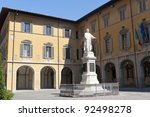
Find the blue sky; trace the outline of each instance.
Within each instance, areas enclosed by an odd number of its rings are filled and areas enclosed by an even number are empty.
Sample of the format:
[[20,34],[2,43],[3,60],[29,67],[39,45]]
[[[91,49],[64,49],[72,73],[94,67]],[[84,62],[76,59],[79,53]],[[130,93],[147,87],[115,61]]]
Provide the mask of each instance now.
[[23,10],[36,13],[44,14],[46,15],[58,17],[67,19],[76,20],[80,18],[86,14],[100,6],[105,3],[109,1],[110,0],[0,0],[0,10],[3,7],[7,7],[16,9]]

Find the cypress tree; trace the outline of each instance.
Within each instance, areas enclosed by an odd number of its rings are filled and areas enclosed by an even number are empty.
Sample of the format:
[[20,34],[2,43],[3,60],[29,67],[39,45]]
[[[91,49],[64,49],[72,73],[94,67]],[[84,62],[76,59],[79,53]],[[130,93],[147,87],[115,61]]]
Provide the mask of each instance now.
[[5,87],[4,72],[2,64],[2,55],[0,51],[0,100],[9,100],[13,97],[13,93],[11,91],[7,91],[7,89]]

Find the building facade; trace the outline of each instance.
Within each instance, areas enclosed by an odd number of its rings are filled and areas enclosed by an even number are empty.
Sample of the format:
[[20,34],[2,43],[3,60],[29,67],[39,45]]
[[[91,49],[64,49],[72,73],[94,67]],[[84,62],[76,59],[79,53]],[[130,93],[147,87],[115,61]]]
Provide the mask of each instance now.
[[43,15],[14,9],[4,8],[1,10],[0,19],[0,24],[1,44],[0,46],[3,57],[3,62],[5,74],[5,80],[7,89],[12,91],[26,89],[30,89],[35,90],[51,88],[58,88],[62,84],[79,84],[81,80],[82,70],[82,62],[84,34],[86,28],[90,28],[90,32],[97,38],[92,42],[94,54],[97,58],[96,63],[96,70],[99,82],[112,83],[119,82],[120,87],[150,87],[150,0],[112,0],[103,5],[76,21]]

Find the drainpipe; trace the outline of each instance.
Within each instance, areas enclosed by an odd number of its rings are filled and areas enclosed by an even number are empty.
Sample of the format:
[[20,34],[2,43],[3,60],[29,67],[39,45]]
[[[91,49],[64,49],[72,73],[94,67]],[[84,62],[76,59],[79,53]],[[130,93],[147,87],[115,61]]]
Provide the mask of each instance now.
[[11,39],[13,39],[12,52],[12,69],[11,80],[12,78],[11,83],[11,89],[13,92],[13,87],[14,83],[13,85],[14,79],[13,75],[14,69],[14,53],[15,39],[15,27],[16,23],[15,25],[16,21],[17,11],[14,12],[14,17],[13,30],[13,38]]
[[[99,50],[100,62],[100,68],[101,76],[102,78],[102,64],[101,51],[101,40],[100,35],[101,37],[100,30],[100,20],[99,15],[100,17],[100,12],[97,14],[98,18],[98,28],[99,40]],[[101,80],[102,80],[103,79],[101,79]]]
[[139,86],[139,84],[137,72],[137,65],[138,67],[137,63],[137,59],[136,52],[135,43],[134,39],[135,39],[134,31],[133,18],[132,8],[132,4],[131,0],[130,1],[130,6],[131,20],[131,24],[133,37],[133,43],[134,47],[133,45],[134,49],[134,53],[135,65],[135,73],[137,82],[136,80],[137,84],[138,88]]
[[[57,46],[58,46],[58,85],[61,85],[59,83],[60,83],[59,70],[60,72],[59,67],[60,60],[59,55],[59,30],[60,24],[60,20],[58,18],[58,25],[57,32],[58,42]],[[60,89],[60,86],[59,87]]]

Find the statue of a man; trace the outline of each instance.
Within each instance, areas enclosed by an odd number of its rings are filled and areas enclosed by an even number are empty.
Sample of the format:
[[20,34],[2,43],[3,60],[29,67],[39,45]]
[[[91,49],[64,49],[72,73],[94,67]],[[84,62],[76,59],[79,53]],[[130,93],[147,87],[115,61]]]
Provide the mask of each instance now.
[[96,39],[93,35],[89,33],[89,29],[87,27],[86,32],[84,35],[85,38],[84,43],[84,52],[90,52],[92,49],[92,39]]

